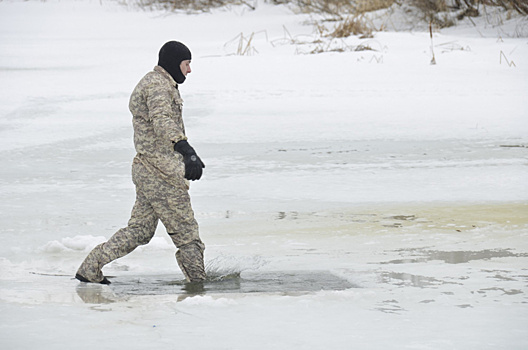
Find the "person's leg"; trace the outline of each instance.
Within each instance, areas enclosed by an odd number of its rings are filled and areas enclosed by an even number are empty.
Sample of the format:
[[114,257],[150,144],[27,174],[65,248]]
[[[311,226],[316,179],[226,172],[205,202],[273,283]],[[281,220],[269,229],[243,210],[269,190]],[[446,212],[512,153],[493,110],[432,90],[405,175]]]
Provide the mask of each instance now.
[[[204,264],[204,254],[205,246],[202,242],[199,236],[199,228],[192,209],[190,199],[187,188],[183,187],[176,187],[161,179],[156,180],[155,186],[153,184],[154,178],[151,176],[149,188],[156,189],[149,191],[143,190],[157,215],[164,225],[175,246],[179,249],[176,254],[176,259],[180,268],[189,282],[197,282],[205,280],[206,276]],[[140,182],[145,184],[146,180]]]
[[199,282],[205,280],[206,276],[204,262],[204,254],[205,246],[199,236],[199,228],[192,209],[189,195],[186,190],[182,190],[173,192],[173,200],[169,201],[169,211],[164,215],[159,215],[168,233],[176,247],[179,249],[176,253],[176,259],[180,268],[189,282]]
[[158,219],[155,212],[139,189],[137,188],[136,201],[127,227],[119,230],[106,242],[95,247],[88,255],[77,271],[76,278],[84,282],[105,283],[109,283],[102,273],[102,267],[114,260],[115,260],[128,254],[141,245],[147,244],[152,238],[156,230]]
[[[206,279],[206,275],[204,263],[204,255],[205,245],[199,240],[194,240],[187,244],[179,246],[179,250],[175,254],[178,264],[188,282],[201,282]],[[171,238],[175,236],[171,234]]]

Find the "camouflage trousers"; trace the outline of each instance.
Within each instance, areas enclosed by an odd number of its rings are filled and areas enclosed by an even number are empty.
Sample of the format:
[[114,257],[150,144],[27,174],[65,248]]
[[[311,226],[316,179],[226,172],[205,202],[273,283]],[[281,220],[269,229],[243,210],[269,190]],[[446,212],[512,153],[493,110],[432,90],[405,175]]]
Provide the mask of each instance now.
[[199,236],[198,225],[194,217],[187,188],[183,186],[179,188],[166,182],[148,170],[136,156],[133,163],[132,172],[133,181],[136,187],[136,201],[132,211],[128,226],[117,231],[108,241],[97,246],[91,251],[78,269],[77,274],[92,282],[98,283],[104,280],[102,269],[106,264],[130,253],[139,246],[149,243],[155,233],[158,222],[160,219],[178,250],[176,256],[177,263],[189,282],[203,281],[206,276],[204,266],[204,251],[205,247]]

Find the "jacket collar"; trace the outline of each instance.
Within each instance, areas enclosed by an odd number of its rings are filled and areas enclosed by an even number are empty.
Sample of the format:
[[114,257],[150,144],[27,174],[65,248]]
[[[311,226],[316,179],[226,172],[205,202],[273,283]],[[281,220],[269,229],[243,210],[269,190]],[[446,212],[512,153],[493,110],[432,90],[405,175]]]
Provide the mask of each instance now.
[[162,67],[157,65],[157,66],[154,67],[154,71],[158,72],[159,73],[164,77],[169,80],[170,84],[176,88],[177,89],[178,89],[178,85],[171,75]]

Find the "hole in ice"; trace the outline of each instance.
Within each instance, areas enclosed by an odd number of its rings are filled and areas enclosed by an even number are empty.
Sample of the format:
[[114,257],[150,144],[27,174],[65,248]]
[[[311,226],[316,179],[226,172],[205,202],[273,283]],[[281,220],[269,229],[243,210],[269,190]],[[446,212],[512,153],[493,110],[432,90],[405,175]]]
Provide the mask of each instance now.
[[198,284],[189,284],[173,275],[134,276],[117,276],[113,278],[110,287],[116,295],[165,295],[169,294],[182,295],[213,294],[238,293],[272,293],[291,294],[315,292],[326,290],[343,290],[359,287],[327,271],[250,271],[246,272],[234,273],[220,277],[209,277],[205,282]]

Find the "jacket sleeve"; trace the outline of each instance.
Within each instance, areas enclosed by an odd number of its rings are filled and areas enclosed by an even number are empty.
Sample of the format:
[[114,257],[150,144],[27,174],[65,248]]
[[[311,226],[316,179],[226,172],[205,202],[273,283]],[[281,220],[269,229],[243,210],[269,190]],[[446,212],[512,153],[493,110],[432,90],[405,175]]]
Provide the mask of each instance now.
[[182,129],[173,118],[174,111],[172,106],[174,98],[170,90],[173,87],[161,81],[155,81],[147,90],[146,102],[147,104],[149,113],[148,118],[152,121],[153,125],[154,131],[159,138],[164,140],[171,141],[175,143],[187,139]]

